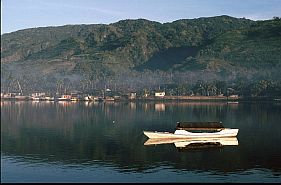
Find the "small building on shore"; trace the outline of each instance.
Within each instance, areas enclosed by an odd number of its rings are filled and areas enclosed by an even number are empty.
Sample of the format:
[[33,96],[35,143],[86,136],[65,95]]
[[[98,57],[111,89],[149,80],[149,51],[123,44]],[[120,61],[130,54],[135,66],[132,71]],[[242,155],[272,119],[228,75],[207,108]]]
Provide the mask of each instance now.
[[131,92],[129,95],[129,99],[131,100],[136,99],[137,95],[137,93],[135,92]]
[[165,96],[165,92],[163,91],[158,91],[160,92],[155,92],[155,97],[164,97]]

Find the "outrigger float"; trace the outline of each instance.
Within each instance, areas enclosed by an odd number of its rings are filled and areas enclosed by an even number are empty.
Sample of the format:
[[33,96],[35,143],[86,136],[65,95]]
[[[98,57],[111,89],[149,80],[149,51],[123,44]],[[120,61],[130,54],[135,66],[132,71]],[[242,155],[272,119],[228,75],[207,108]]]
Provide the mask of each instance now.
[[224,128],[222,124],[222,122],[177,122],[177,126],[175,132],[173,133],[167,132],[147,131],[143,131],[144,134],[149,138],[167,139],[170,138],[217,138],[232,137],[236,137],[238,133],[239,129],[228,128]]

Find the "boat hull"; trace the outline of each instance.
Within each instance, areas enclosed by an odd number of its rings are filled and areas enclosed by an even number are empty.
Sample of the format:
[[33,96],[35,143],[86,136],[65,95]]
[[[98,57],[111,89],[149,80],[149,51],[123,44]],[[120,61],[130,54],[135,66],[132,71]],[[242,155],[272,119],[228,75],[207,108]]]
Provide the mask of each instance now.
[[237,136],[238,132],[239,129],[223,129],[223,130],[216,132],[208,133],[206,132],[202,133],[197,133],[189,132],[185,130],[176,130],[175,133],[164,132],[160,132],[144,131],[142,132],[149,138],[212,138],[229,137],[233,137]]

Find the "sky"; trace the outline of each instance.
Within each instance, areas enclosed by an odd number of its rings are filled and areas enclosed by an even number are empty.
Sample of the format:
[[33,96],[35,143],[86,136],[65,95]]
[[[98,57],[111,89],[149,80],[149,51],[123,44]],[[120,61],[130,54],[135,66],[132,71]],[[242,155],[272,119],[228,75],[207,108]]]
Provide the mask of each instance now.
[[190,19],[202,17],[209,17],[223,15],[228,15],[234,17],[240,18],[244,17],[253,20],[264,20],[273,18],[275,16],[281,17],[281,0],[1,0],[1,34],[29,28],[52,26],[60,26],[70,24],[107,24],[116,22],[120,20],[129,19],[135,19],[142,18],[163,23],[170,22],[180,19]]

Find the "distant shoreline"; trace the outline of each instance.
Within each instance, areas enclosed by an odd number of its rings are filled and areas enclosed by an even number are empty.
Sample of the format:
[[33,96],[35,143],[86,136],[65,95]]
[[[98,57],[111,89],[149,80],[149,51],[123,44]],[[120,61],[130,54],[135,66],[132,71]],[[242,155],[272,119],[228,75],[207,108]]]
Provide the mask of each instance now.
[[[104,99],[103,102],[149,102],[153,101],[157,102],[161,101],[162,102],[172,102],[176,101],[181,102],[224,102],[233,103],[255,101],[272,101],[281,102],[281,98],[279,97],[237,97],[217,96],[168,96],[158,97],[151,96],[147,97],[139,97],[132,99],[120,99],[108,100]],[[29,99],[25,99],[5,98],[1,98],[1,101],[34,101],[36,100]],[[40,102],[43,101],[72,101],[70,100],[39,100]],[[78,101],[88,101],[86,100],[81,99],[79,100],[75,100]]]
[[153,101],[157,102],[161,101],[162,102],[222,102],[229,103],[234,104],[232,103],[247,102],[280,102],[281,104],[281,100],[280,98],[272,97],[244,97],[236,99],[232,98],[223,98],[211,97],[208,97],[204,98],[177,98],[179,99],[173,98],[145,98],[145,99],[143,98],[134,100],[134,101],[141,102],[149,102]]

